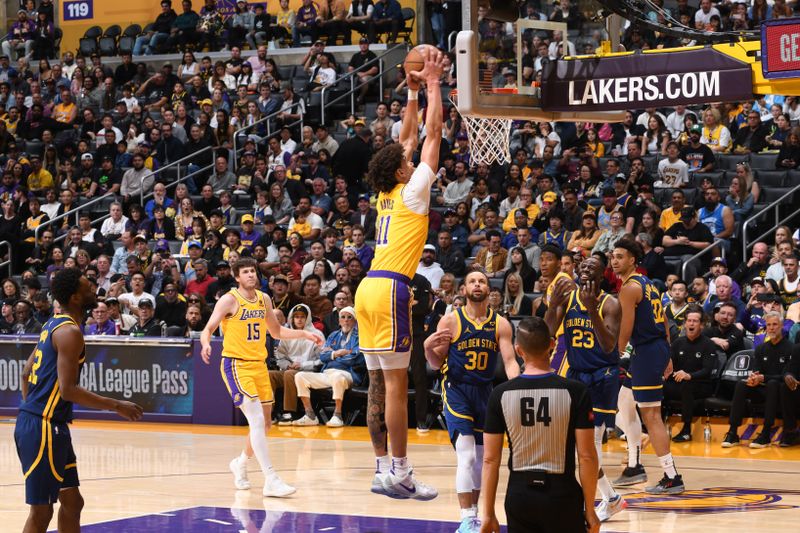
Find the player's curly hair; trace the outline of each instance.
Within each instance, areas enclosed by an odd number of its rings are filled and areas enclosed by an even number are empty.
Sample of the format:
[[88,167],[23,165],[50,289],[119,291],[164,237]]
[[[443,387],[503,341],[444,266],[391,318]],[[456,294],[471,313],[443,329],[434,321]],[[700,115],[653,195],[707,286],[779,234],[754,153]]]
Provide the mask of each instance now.
[[403,161],[404,149],[400,143],[396,143],[386,146],[376,153],[370,161],[368,169],[367,180],[371,188],[378,192],[390,192],[397,184],[396,172],[400,167]]
[[78,268],[66,268],[56,272],[50,283],[50,291],[54,299],[59,302],[62,306],[66,306],[69,302],[72,296],[78,292],[80,285],[80,280],[82,273]]
[[637,264],[638,264],[644,254],[643,250],[641,246],[631,235],[626,235],[615,243],[614,247],[624,249],[634,257]]

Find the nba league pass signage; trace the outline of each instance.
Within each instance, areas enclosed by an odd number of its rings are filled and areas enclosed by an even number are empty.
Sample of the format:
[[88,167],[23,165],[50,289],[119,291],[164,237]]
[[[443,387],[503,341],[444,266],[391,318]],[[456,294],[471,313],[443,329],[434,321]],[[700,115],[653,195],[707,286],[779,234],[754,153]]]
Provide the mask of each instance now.
[[542,95],[542,109],[556,112],[611,111],[714,102],[734,101],[752,99],[752,76],[750,66],[708,47],[686,51],[647,54],[643,53],[614,57],[554,61],[549,63],[543,72]]

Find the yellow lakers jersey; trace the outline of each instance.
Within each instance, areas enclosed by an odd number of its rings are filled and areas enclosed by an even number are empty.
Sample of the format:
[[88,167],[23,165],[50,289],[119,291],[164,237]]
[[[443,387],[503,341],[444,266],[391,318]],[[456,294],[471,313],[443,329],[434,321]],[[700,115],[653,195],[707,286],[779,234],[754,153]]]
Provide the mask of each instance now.
[[371,265],[371,270],[381,270],[399,273],[409,278],[413,278],[418,266],[428,232],[428,216],[411,211],[406,205],[403,199],[403,190],[406,184],[399,184],[388,193],[380,193],[377,202],[378,217],[377,218],[375,255]]
[[256,290],[255,300],[246,299],[237,289],[233,289],[229,292],[237,299],[238,309],[234,315],[224,318],[221,323],[221,329],[223,337],[223,343],[222,356],[237,359],[256,361],[263,361],[267,358],[266,347],[267,331],[266,316],[267,310],[264,293]]

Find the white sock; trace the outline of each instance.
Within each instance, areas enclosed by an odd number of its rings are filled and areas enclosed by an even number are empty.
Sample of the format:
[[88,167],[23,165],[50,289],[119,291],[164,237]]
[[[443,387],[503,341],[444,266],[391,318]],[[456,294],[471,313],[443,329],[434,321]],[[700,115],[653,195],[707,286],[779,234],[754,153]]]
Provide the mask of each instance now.
[[618,495],[605,474],[598,479],[597,487],[601,495],[602,499],[608,501],[616,499]]
[[268,449],[267,438],[265,432],[265,421],[262,407],[259,401],[248,398],[244,400],[240,408],[248,421],[249,427],[249,438],[256,458],[266,478],[275,476],[269,455]]
[[462,521],[466,518],[473,518],[477,517],[477,508],[475,507],[471,507],[467,509],[460,509],[460,517]]
[[383,474],[388,473],[391,469],[391,460],[389,455],[387,455],[376,457],[376,474]]
[[392,457],[392,463],[391,470],[393,474],[400,478],[405,478],[408,474],[409,470],[409,466],[408,462],[407,457]]
[[669,453],[664,456],[659,456],[658,458],[661,465],[664,471],[668,478],[672,479],[677,476],[677,472],[674,463],[673,454]]
[[247,462],[250,458],[251,457],[247,456],[245,451],[242,451],[239,457],[239,460],[245,462]]
[[640,462],[641,438],[642,433],[641,428],[641,421],[636,410],[636,406],[631,389],[625,387],[621,387],[618,399],[618,408],[619,412],[618,417],[619,422],[623,424],[622,428],[625,433],[628,446],[628,467],[636,467]]
[[599,476],[597,486],[603,500],[611,500],[618,496],[616,492],[602,470],[602,460],[599,459],[602,457],[602,441],[605,430],[605,424],[594,427],[594,441],[599,460],[601,476]]

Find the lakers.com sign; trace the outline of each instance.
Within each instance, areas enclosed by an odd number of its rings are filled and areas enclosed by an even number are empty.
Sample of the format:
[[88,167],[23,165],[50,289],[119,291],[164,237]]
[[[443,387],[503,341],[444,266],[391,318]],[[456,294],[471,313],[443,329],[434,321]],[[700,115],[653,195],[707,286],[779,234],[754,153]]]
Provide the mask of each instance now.
[[565,112],[626,110],[647,107],[657,107],[748,99],[752,99],[752,76],[750,66],[709,47],[684,51],[633,54],[620,56],[574,59],[551,62],[543,73],[542,94],[542,108],[547,111]]

